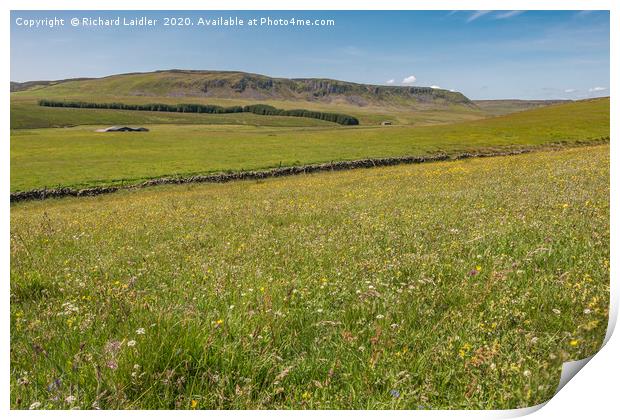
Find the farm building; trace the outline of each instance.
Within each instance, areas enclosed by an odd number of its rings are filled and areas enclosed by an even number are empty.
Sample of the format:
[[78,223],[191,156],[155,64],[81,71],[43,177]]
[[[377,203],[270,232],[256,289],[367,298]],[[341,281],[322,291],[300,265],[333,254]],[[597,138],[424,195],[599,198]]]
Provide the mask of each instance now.
[[150,131],[147,128],[141,127],[116,126],[111,126],[111,127],[100,129],[94,130],[97,132],[146,132]]

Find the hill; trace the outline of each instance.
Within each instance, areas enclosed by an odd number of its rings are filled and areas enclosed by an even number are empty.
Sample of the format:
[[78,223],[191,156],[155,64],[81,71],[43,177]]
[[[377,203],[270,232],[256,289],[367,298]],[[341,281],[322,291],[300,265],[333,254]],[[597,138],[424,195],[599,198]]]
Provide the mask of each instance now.
[[573,102],[570,100],[530,100],[508,99],[501,99],[497,100],[476,100],[472,101],[475,105],[489,115],[502,115],[551,105]]
[[475,106],[467,97],[460,93],[447,90],[413,86],[390,86],[362,84],[323,78],[305,78],[287,79],[242,72],[228,71],[167,70],[144,73],[130,73],[91,79],[74,79],[18,83],[11,82],[11,91],[32,92],[34,89],[39,97],[47,96],[51,98],[92,95],[96,96],[191,97],[262,100],[287,100],[350,104],[359,106],[382,105],[433,107],[442,107],[453,105]]
[[37,89],[43,87],[52,86],[58,84],[72,81],[76,81],[89,80],[89,78],[74,78],[70,79],[66,79],[51,81],[34,81],[18,82],[10,81],[10,92],[16,92]]

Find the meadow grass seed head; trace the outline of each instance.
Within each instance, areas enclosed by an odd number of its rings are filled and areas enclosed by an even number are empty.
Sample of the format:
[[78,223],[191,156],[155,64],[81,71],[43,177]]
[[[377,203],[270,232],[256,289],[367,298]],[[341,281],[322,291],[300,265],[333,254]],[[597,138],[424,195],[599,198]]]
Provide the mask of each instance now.
[[47,386],[47,390],[50,392],[61,387],[62,383],[62,381],[60,378],[56,378]]
[[121,348],[122,343],[121,342],[116,340],[112,340],[112,341],[107,342],[104,348],[104,350],[106,353],[114,355],[114,354],[118,353],[118,352]]

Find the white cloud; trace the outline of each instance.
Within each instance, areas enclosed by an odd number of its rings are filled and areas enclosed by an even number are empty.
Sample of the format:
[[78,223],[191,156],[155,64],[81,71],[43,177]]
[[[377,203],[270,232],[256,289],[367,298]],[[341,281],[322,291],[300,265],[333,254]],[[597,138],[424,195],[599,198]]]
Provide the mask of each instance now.
[[505,11],[507,12],[500,13],[495,16],[495,19],[506,19],[514,17],[524,13],[523,11]]
[[439,86],[435,85],[431,85],[430,88],[435,89],[443,89]]
[[409,76],[404,78],[402,81],[403,84],[411,84],[415,83],[417,79],[416,76],[412,75]]
[[394,84],[395,82],[395,80],[394,79],[390,79],[385,82],[387,84]]
[[607,90],[607,88],[605,87],[594,87],[587,90],[590,92],[598,92]]
[[467,19],[467,23],[471,22],[491,12],[489,11],[476,11]]
[[570,88],[569,89],[565,89],[564,92],[567,93],[572,93],[576,92],[576,89]]

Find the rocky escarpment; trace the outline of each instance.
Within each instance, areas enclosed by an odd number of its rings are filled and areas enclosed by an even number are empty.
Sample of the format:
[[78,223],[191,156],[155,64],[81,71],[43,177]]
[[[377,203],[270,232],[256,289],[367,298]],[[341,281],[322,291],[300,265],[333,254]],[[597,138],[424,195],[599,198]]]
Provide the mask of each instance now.
[[91,97],[109,96],[196,97],[208,97],[232,99],[315,101],[341,103],[347,103],[355,105],[390,105],[415,108],[416,104],[441,107],[456,104],[473,107],[477,106],[461,93],[443,89],[414,86],[400,86],[363,84],[324,78],[282,78],[242,72],[224,71],[166,70],[146,73],[130,73],[90,79],[73,79],[69,80],[11,83],[11,91],[34,90],[43,97],[52,99],[63,98],[73,95]]

